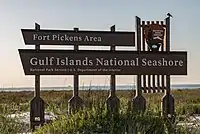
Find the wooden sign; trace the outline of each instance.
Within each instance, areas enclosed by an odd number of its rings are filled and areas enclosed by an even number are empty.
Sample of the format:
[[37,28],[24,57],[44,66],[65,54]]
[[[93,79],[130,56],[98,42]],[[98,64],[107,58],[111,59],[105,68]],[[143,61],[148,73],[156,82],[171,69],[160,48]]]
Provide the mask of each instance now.
[[151,53],[153,52],[123,51],[117,51],[113,52],[107,51],[94,51],[82,50],[77,52],[70,50],[41,50],[37,51],[35,50],[19,49],[19,52],[24,70],[26,75],[33,75],[37,74],[44,75],[76,75],[74,74],[83,75],[109,75],[111,74],[120,75],[155,74],[186,75],[187,73],[187,52],[157,52]]
[[164,27],[162,25],[158,24],[148,24],[150,25],[146,25],[144,29],[145,34],[145,38],[146,42],[151,49],[156,51],[160,48],[159,47],[163,45],[164,41]]
[[151,25],[147,25],[144,30],[145,30],[145,38],[147,41],[148,43],[148,40],[154,40],[155,44],[157,42],[163,43],[164,35],[164,29],[162,25],[158,24],[149,24]]
[[83,45],[97,45],[108,46],[114,44],[120,46],[135,46],[135,32],[120,32],[100,31],[84,31],[64,30],[41,30],[37,31],[33,29],[21,29],[25,44],[28,45],[34,45],[40,43],[38,44],[45,45],[72,45],[76,44]]

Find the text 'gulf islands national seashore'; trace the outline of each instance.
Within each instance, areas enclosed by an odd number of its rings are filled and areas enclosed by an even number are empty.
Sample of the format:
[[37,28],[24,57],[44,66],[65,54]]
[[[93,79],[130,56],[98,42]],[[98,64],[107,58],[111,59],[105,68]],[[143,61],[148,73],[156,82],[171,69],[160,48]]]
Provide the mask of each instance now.
[[153,66],[166,67],[171,66],[178,67],[184,66],[184,61],[182,60],[177,60],[162,58],[162,57],[158,59],[141,58],[129,59],[124,59],[116,58],[106,59],[101,57],[93,59],[87,58],[89,57],[85,57],[82,59],[72,59],[69,57],[60,58],[56,57],[45,57],[41,59],[42,58],[35,57],[31,57],[29,63],[33,66],[144,66],[142,67],[149,66]]

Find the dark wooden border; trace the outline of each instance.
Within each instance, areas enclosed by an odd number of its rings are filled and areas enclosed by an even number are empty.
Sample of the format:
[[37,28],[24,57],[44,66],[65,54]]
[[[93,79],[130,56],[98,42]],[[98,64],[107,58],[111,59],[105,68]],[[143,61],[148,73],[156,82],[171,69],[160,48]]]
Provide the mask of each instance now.
[[[106,31],[89,31],[77,30],[79,31],[71,30],[45,30],[39,29],[41,30],[37,31],[33,29],[21,29],[22,35],[26,46],[27,45],[34,45],[38,43],[40,43],[40,45],[74,45],[74,44],[90,46],[94,45],[94,46],[98,45],[99,46],[109,46],[113,44],[115,44],[115,46],[135,46],[135,32],[130,32],[118,31],[114,32]],[[52,39],[53,35],[57,35],[58,34],[64,37],[66,34],[66,36],[77,37],[77,39],[75,40],[70,40],[63,38],[66,40],[54,40]],[[45,38],[44,40],[33,40],[33,34],[37,34],[41,36],[48,36],[49,34],[49,39]],[[93,37],[101,37],[101,41],[84,41],[86,36]]]

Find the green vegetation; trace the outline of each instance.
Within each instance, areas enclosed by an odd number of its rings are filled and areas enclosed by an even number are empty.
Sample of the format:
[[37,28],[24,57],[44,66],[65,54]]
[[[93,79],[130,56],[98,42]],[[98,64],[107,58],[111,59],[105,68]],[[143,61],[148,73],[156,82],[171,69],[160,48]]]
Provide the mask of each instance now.
[[[189,133],[200,133],[200,130],[196,130],[192,132],[193,130],[184,126],[178,126],[177,123],[186,119],[186,117],[196,114],[200,114],[200,88],[195,90],[173,90],[172,93],[175,99],[175,103],[176,117],[172,119],[166,119],[160,116],[160,109],[161,98],[164,93],[159,93],[143,94],[147,101],[147,109],[145,113],[136,113],[130,109],[131,100],[134,96],[134,92],[130,91],[117,91],[117,95],[120,99],[120,109],[118,114],[110,116],[107,111],[105,106],[105,102],[108,96],[109,91],[80,91],[80,95],[84,102],[86,106],[84,109],[72,115],[68,115],[67,111],[68,107],[68,101],[72,95],[72,91],[42,91],[41,94],[46,103],[45,110],[53,113],[59,116],[59,118],[51,124],[47,124],[34,132],[38,134],[49,133],[55,134],[64,133],[68,133],[70,134],[79,132],[90,133],[126,133],[124,132],[133,133],[139,131],[142,133],[156,134],[173,133],[181,133],[185,134]],[[0,92],[0,134],[11,134],[19,132],[22,132],[24,126],[16,120],[12,119],[6,117],[11,114],[29,111],[30,101],[33,98],[34,94],[33,92],[22,92]]]

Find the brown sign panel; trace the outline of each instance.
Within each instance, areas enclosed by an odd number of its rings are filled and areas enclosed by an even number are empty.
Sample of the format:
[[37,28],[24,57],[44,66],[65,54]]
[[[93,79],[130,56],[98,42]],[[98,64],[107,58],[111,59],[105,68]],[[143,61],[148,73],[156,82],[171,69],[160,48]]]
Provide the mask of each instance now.
[[165,33],[164,28],[162,25],[158,24],[149,24],[151,25],[146,25],[145,30],[145,38],[147,42],[150,40],[154,40],[152,41],[154,44],[159,43],[163,43],[164,37],[164,31]]
[[187,52],[143,52],[133,51],[135,52],[127,51],[118,51],[114,52],[106,51],[92,51],[82,50],[77,52],[70,50],[38,50],[40,51],[33,50],[19,49],[19,52],[24,70],[26,75],[33,75],[37,74],[44,75],[72,75],[76,74],[83,75],[108,75],[112,74],[121,75],[126,75],[149,74],[156,74],[183,75],[187,75]]
[[21,29],[25,44],[28,45],[33,45],[37,44],[46,45],[72,45],[76,44],[83,45],[97,45],[108,46],[113,44],[117,46],[135,46],[135,32],[120,32],[100,31],[76,31],[78,32],[71,30],[41,30],[37,31],[33,29]]
[[146,42],[152,51],[158,51],[161,46],[163,46],[164,37],[164,33],[165,31],[163,26],[159,24],[149,24],[144,27],[145,37]]

